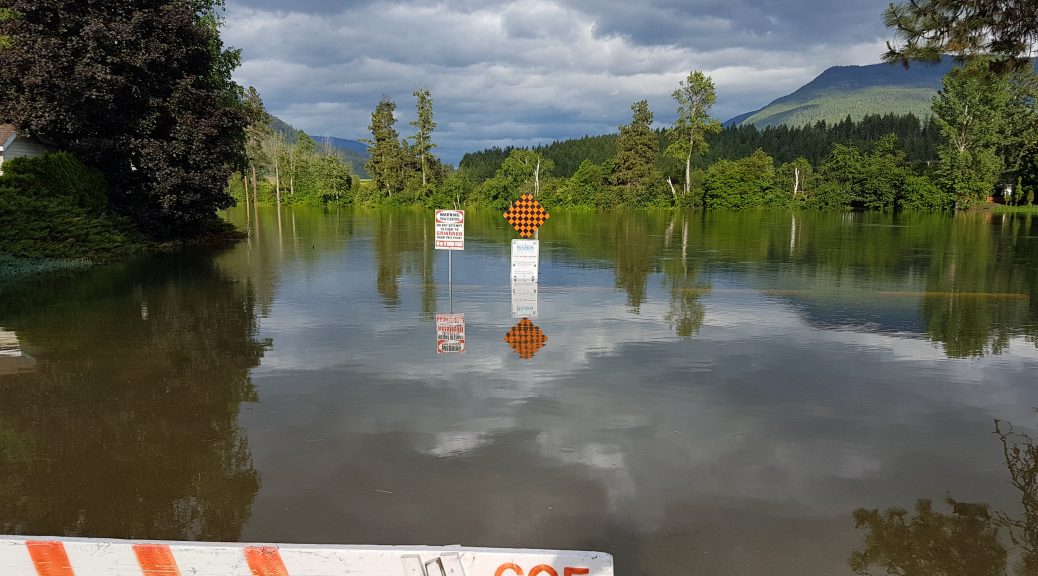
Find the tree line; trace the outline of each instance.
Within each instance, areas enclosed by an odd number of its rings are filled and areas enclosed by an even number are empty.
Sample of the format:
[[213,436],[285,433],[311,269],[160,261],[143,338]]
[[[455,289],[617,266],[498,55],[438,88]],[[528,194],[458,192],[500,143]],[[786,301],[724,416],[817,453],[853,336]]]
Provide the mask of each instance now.
[[230,176],[229,190],[236,199],[248,206],[262,201],[282,205],[318,205],[343,203],[352,199],[352,195],[359,183],[344,155],[328,142],[319,143],[300,129],[290,133],[291,127],[267,113],[257,90],[251,86],[246,90],[245,101],[251,121],[246,130],[244,166]]
[[504,207],[522,192],[536,194],[546,205],[596,208],[648,206],[726,208],[787,207],[942,210],[966,208],[994,195],[1003,195],[1007,203],[1031,204],[1038,189],[1038,83],[1032,67],[992,68],[990,56],[974,56],[949,73],[933,103],[933,115],[923,121],[911,115],[870,116],[856,122],[848,118],[831,126],[822,121],[811,126],[757,129],[751,126],[722,127],[708,115],[716,95],[710,77],[694,70],[672,94],[679,114],[672,127],[656,128],[646,100],[632,103],[631,123],[619,126],[618,134],[583,138],[532,148],[493,148],[464,156],[457,171],[442,170],[430,184],[418,185],[418,163],[405,161],[410,146],[392,130],[392,102],[384,98],[373,115],[372,128],[377,144],[371,148],[377,194],[367,196],[367,202]]

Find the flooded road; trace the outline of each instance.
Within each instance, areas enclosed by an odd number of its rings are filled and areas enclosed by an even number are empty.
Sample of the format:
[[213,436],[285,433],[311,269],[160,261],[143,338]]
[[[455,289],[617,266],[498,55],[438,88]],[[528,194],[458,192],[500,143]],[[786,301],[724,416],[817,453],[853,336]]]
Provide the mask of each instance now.
[[[855,529],[855,509],[914,508],[922,497],[949,520],[960,517],[944,499],[983,504],[1022,524],[1038,526],[1038,512],[1021,505],[1028,460],[1011,460],[1009,446],[1027,448],[1038,420],[1038,217],[981,214],[952,216],[768,212],[555,212],[540,233],[540,280],[535,294],[519,294],[527,318],[515,317],[509,274],[510,228],[498,213],[468,213],[465,251],[454,253],[449,286],[447,253],[433,249],[432,211],[261,210],[255,215],[236,208],[227,218],[250,231],[250,239],[230,249],[151,257],[77,275],[0,288],[0,533],[139,538],[594,549],[614,554],[617,574],[851,574],[851,555],[865,549],[869,523]],[[437,314],[464,314],[465,353],[437,353]],[[1028,556],[1005,540],[1009,563]]]

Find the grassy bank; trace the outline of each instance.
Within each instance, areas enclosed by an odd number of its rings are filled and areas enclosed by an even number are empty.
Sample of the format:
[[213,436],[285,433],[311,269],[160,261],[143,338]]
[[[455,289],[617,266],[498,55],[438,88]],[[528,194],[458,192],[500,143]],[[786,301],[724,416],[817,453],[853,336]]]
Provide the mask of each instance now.
[[993,204],[993,211],[999,213],[1009,213],[1032,214],[1038,214],[1038,205],[1034,204],[1022,205],[1013,205]]

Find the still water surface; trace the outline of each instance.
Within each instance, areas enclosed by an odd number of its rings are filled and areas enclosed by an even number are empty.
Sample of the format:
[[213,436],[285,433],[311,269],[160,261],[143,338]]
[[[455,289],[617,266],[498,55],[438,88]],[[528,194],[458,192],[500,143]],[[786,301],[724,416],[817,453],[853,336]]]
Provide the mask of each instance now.
[[[864,544],[851,513],[858,508],[912,507],[922,497],[951,517],[943,498],[986,504],[1028,525],[1038,526],[1038,510],[1025,509],[1011,474],[1036,471],[1026,460],[1007,463],[994,421],[1033,435],[1038,403],[1038,218],[981,214],[952,217],[771,212],[713,213],[556,213],[541,231],[541,273],[531,340],[515,342],[509,274],[509,240],[515,236],[498,213],[468,213],[466,250],[454,254],[451,286],[446,252],[433,250],[429,211],[231,210],[227,218],[250,231],[250,239],[230,249],[151,257],[78,275],[0,288],[0,533],[140,538],[600,549],[615,554],[617,574],[850,574],[848,558]],[[464,313],[466,352],[437,355],[436,313]],[[1032,448],[1024,436],[1013,435],[1006,444]],[[1025,553],[1007,544],[1010,563]]]

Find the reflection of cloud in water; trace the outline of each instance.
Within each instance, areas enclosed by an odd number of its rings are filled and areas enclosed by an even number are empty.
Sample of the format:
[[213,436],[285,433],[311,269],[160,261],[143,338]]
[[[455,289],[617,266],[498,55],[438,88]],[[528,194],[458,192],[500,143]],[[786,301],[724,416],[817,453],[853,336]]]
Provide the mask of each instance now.
[[[276,342],[254,374],[263,402],[256,410],[278,410],[274,419],[252,411],[243,417],[264,482],[250,533],[260,540],[274,517],[284,529],[342,541],[396,541],[598,548],[632,540],[676,547],[672,558],[690,557],[689,550],[731,553],[727,565],[777,574],[802,574],[792,556],[815,557],[819,574],[844,570],[852,534],[849,513],[855,506],[909,504],[920,494],[953,493],[993,502],[1004,501],[1003,467],[989,430],[992,417],[1030,422],[1033,397],[1026,375],[1038,360],[1034,345],[1015,338],[1004,356],[950,360],[938,346],[914,334],[826,329],[803,318],[802,311],[786,300],[750,291],[718,289],[699,298],[707,311],[699,334],[683,341],[667,324],[667,289],[650,279],[648,298],[634,314],[623,291],[542,285],[537,324],[551,340],[531,361],[520,360],[501,338],[513,325],[506,277],[499,286],[455,285],[454,312],[465,312],[468,350],[462,355],[436,356],[434,321],[405,313],[420,287],[401,284],[401,313],[376,304],[313,306],[303,294],[273,307],[262,333]],[[610,271],[587,270],[590,286],[612,285]],[[705,558],[691,562],[703,572],[717,567]],[[376,489],[392,492],[392,499],[371,501]],[[326,519],[324,529],[309,526],[315,514]],[[735,559],[739,550],[753,561]]]

